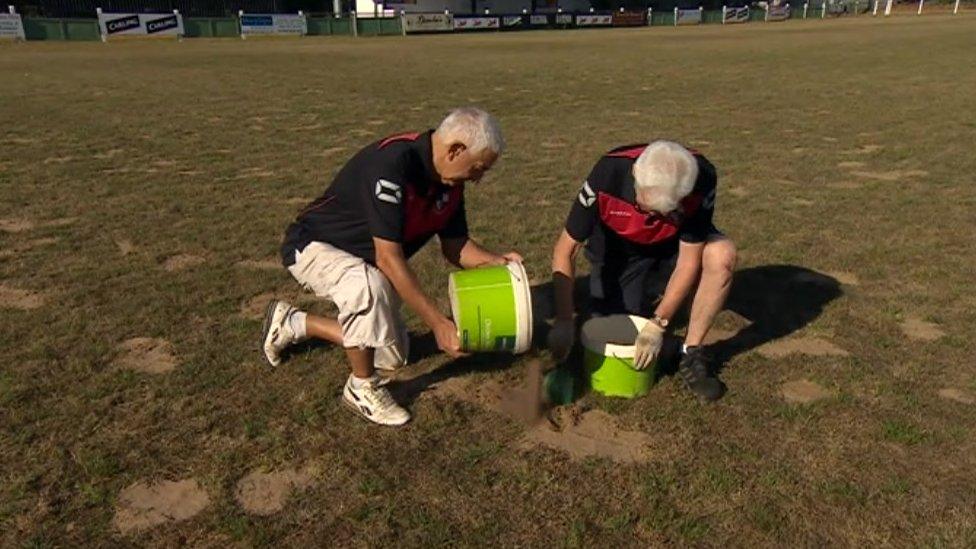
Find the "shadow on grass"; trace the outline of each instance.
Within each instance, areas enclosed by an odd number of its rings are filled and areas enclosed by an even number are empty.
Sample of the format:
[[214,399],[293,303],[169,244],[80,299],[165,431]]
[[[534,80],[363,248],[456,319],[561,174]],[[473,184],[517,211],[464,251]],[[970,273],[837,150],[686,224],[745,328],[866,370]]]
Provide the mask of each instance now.
[[[801,329],[819,316],[827,304],[843,294],[839,281],[832,277],[801,266],[789,265],[766,265],[739,270],[735,273],[730,294],[724,306],[752,323],[731,337],[714,343],[709,346],[720,368],[732,358],[769,342],[789,335]],[[534,348],[544,348],[550,322],[554,316],[552,283],[545,283],[532,288],[533,306],[535,317]],[[578,312],[577,323],[581,324],[590,317],[589,292],[589,276],[577,277],[573,286]],[[661,373],[667,375],[675,370],[681,340],[675,337],[667,337],[662,352]],[[571,367],[582,362],[579,345],[565,362]],[[687,325],[687,306],[673,321],[676,329]],[[664,284],[653,283],[648,286],[649,302],[663,289]]]
[[736,272],[731,292],[725,308],[730,310],[753,322],[732,337],[715,343],[711,347],[719,365],[723,365],[732,358],[771,341],[785,337],[799,330],[820,316],[827,304],[843,294],[840,283],[832,277],[803,267],[791,265],[771,265],[751,268]]
[[510,368],[517,358],[513,355],[500,353],[489,353],[472,355],[452,360],[445,364],[415,377],[404,379],[396,379],[387,386],[397,402],[403,405],[411,405],[419,395],[428,390],[437,384],[451,378],[464,376],[472,373],[481,372],[500,371]]
[[[804,327],[820,315],[827,303],[842,295],[840,284],[834,278],[803,267],[790,265],[768,265],[740,270],[735,273],[731,292],[725,307],[750,321],[749,325],[731,337],[709,345],[719,370],[734,356],[747,352],[770,341],[784,337]],[[388,386],[398,402],[408,406],[422,393],[443,380],[476,372],[500,371],[509,368],[516,360],[516,356],[500,353],[473,355],[451,361],[439,367],[411,378],[393,380]],[[545,283],[532,287],[534,321],[533,350],[544,350],[550,322],[554,315],[552,283]],[[415,364],[440,353],[432,332],[411,335],[410,363]],[[669,335],[665,341],[659,365],[659,375],[671,375],[676,369],[682,340]],[[577,316],[577,322],[581,324],[590,316],[588,276],[576,278],[574,286],[577,308],[584,313]],[[562,366],[582,376],[582,350],[578,343]],[[311,340],[296,348],[297,352],[332,345]],[[675,327],[681,327],[687,324],[687,312],[675,318]]]

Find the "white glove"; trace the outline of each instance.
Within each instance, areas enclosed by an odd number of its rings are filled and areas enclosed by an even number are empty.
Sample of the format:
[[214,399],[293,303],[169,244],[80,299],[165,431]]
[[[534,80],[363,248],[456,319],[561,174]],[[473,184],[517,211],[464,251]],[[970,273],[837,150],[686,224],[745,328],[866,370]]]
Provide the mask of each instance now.
[[656,322],[652,320],[646,323],[638,335],[635,343],[634,366],[635,370],[643,370],[654,363],[661,349],[662,345],[665,328],[661,326]]
[[557,320],[549,332],[547,339],[548,347],[554,358],[558,361],[565,360],[573,346],[575,338],[575,326],[573,320]]

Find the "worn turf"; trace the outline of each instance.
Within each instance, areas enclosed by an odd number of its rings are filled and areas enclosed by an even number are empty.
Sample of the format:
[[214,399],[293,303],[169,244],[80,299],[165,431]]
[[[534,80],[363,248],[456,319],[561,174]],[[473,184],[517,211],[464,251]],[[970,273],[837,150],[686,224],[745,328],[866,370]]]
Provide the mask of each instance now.
[[[974,113],[976,16],[874,18],[721,26],[354,39],[0,44],[0,545],[437,545],[970,546],[976,544],[976,406],[976,300],[973,296],[976,117]],[[467,190],[472,233],[491,248],[521,251],[535,283],[546,282],[551,244],[579,185],[602,150],[655,137],[679,139],[709,155],[720,171],[717,224],[738,243],[741,258],[733,295],[717,329],[729,395],[714,405],[701,405],[667,376],[643,399],[623,402],[590,396],[555,415],[563,431],[535,432],[497,411],[493,390],[518,384],[528,361],[481,357],[454,364],[435,354],[413,366],[422,376],[400,388],[416,419],[402,430],[373,427],[342,408],[338,398],[346,373],[341,351],[328,346],[305,346],[272,371],[258,354],[262,312],[271,296],[298,300],[302,289],[274,261],[281,232],[303,202],[317,195],[349,154],[382,135],[434,125],[451,106],[477,103],[499,116],[510,147],[486,181]],[[445,306],[447,265],[429,249],[412,261],[425,286]],[[552,438],[571,435],[638,447],[625,455],[568,451]],[[241,504],[266,485],[272,502]],[[157,508],[138,507],[145,498],[171,498]],[[425,329],[412,317],[414,333],[423,341]]]

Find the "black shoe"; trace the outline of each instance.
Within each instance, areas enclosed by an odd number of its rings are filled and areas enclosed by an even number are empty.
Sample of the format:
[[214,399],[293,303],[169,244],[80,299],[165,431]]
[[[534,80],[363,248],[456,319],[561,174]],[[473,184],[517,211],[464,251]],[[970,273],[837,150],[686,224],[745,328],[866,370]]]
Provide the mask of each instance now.
[[697,396],[706,401],[713,401],[723,397],[727,387],[711,372],[709,363],[711,359],[702,346],[688,347],[686,352],[680,361],[678,374],[688,389]]

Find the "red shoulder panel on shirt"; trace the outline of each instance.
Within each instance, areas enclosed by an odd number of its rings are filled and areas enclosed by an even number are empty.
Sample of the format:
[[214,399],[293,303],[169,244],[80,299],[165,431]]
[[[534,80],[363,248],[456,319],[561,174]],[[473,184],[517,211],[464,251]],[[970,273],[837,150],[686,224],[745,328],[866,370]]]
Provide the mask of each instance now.
[[637,159],[647,146],[647,144],[638,144],[636,145],[629,145],[617,148],[610,151],[605,156],[611,157],[626,158],[634,160]]
[[404,133],[395,135],[388,137],[381,141],[378,147],[381,149],[395,142],[402,141],[414,141],[418,139],[421,134],[416,132],[412,132],[410,133]]
[[[629,145],[617,148],[610,151],[604,156],[612,157],[627,158],[636,160],[649,144],[639,144],[637,145]],[[693,156],[702,156],[701,152],[696,149],[689,147],[685,147]]]

